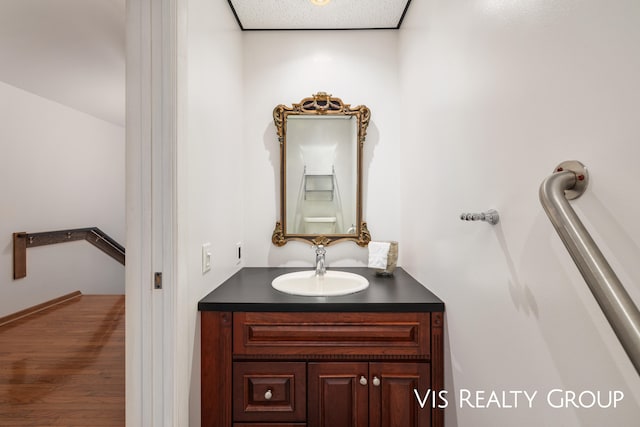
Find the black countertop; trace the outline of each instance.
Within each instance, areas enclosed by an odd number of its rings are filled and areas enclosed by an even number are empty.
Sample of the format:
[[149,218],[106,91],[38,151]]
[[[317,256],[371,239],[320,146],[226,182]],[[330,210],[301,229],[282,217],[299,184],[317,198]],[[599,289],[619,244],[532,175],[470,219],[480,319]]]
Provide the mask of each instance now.
[[401,268],[397,268],[391,277],[376,276],[374,270],[365,267],[353,268],[335,268],[337,270],[355,273],[367,278],[370,284],[368,288],[359,292],[342,296],[320,297],[298,296],[286,294],[272,288],[271,283],[273,279],[282,274],[296,271],[309,270],[309,268],[250,267],[243,268],[202,299],[197,306],[199,311],[243,311],[266,312],[427,312],[444,311],[444,303]]

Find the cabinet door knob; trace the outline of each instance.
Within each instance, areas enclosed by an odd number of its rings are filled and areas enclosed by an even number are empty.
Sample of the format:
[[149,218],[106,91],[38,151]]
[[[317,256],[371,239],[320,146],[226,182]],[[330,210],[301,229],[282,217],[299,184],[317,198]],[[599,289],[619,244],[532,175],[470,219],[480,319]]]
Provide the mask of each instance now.
[[359,381],[361,385],[366,386],[367,384],[367,379],[363,376],[361,376]]
[[264,397],[266,400],[270,400],[271,399],[273,395],[271,389],[269,389],[265,392]]
[[381,380],[376,376],[375,375],[372,381],[373,385],[376,386],[380,386],[381,382]]

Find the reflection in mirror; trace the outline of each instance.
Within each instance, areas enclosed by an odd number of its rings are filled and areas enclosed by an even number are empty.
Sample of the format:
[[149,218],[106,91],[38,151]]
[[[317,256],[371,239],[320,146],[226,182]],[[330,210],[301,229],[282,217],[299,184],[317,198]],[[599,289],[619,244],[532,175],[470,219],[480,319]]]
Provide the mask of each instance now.
[[303,240],[315,244],[327,245],[340,240],[352,240],[364,247],[371,240],[366,225],[362,220],[361,205],[361,187],[362,177],[361,166],[362,148],[370,115],[369,110],[363,106],[352,108],[338,99],[321,92],[290,107],[279,105],[274,109],[274,117],[281,146],[281,220],[277,222],[272,240],[275,245],[282,246],[290,239]]
[[287,120],[286,171],[287,207],[285,225],[287,234],[355,234],[356,210],[355,206],[357,181],[354,165],[357,159],[355,142],[357,134],[356,119],[352,116],[290,116]]

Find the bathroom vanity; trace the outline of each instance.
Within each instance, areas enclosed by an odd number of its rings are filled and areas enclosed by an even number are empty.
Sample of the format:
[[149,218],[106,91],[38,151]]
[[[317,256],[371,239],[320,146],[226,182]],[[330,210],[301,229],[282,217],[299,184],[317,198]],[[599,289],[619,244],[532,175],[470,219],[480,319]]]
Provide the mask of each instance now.
[[272,280],[282,274],[302,269],[278,268],[244,268],[200,301],[198,307],[201,312],[201,385],[202,427],[369,427],[411,427],[444,426],[443,409],[434,407],[430,398],[424,403],[424,396],[430,390],[435,394],[444,387],[443,364],[443,321],[444,303],[402,269],[397,269],[392,277],[379,277],[368,268],[340,268],[364,277],[371,283],[367,289],[353,294],[331,297],[294,296],[277,291],[271,287]]

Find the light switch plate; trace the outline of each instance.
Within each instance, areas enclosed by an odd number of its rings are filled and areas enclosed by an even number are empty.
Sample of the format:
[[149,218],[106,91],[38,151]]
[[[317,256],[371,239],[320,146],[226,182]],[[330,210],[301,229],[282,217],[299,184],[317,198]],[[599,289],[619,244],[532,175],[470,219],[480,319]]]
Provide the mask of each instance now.
[[211,269],[212,258],[211,247],[211,243],[204,243],[202,246],[202,272],[203,274],[207,272]]

